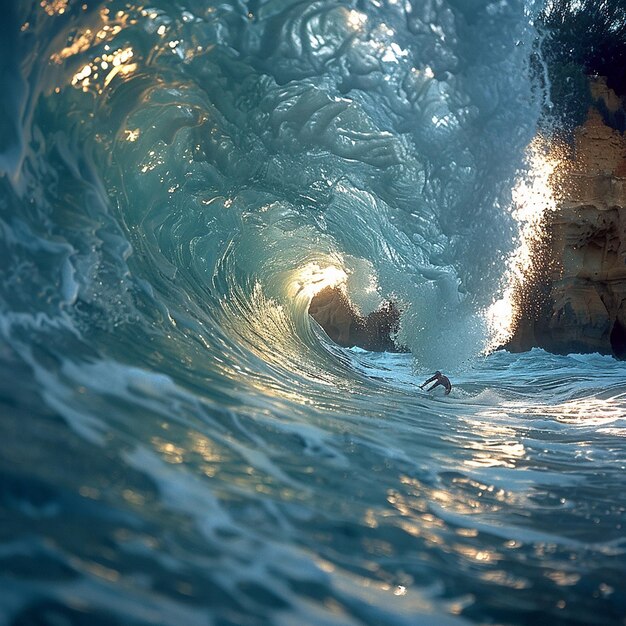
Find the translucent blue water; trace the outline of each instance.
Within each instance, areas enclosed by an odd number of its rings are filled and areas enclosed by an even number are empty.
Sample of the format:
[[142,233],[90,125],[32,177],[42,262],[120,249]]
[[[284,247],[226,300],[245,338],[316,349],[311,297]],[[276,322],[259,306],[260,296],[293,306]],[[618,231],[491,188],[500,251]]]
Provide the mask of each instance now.
[[[398,2],[158,1],[139,7],[119,1],[81,3],[47,0],[4,7],[0,52],[0,624],[332,625],[336,624],[623,624],[626,616],[626,365],[604,355],[481,354],[489,339],[483,311],[500,294],[507,256],[516,244],[516,227],[510,213],[512,187],[525,176],[525,150],[536,130],[542,98],[531,77],[534,4],[472,0]],[[365,314],[390,297],[404,310],[399,337],[411,354],[375,354],[338,348],[306,314],[308,302],[330,267],[344,276],[349,295]],[[444,369],[454,384],[450,396],[417,388],[436,369]]]

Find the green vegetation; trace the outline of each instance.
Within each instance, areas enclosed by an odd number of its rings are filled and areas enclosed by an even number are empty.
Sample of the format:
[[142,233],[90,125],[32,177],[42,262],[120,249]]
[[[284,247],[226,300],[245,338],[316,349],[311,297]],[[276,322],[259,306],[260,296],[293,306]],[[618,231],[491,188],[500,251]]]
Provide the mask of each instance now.
[[[545,61],[551,88],[550,96],[557,114],[567,131],[583,121],[591,98],[586,78],[590,76],[606,76],[609,87],[622,96],[626,95],[626,0],[547,0],[545,7],[538,16],[537,25],[541,36],[538,46],[541,58]],[[538,69],[538,77],[543,75]]]

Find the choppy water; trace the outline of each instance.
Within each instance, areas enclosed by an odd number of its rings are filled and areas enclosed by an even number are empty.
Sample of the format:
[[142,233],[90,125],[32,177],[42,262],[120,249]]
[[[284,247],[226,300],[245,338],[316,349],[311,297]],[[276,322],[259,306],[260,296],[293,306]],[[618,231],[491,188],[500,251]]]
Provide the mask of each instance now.
[[[524,175],[524,151],[536,129],[540,98],[529,77],[535,7],[512,1],[206,2],[43,2],[4,5],[0,42],[0,408],[0,622],[10,624],[516,624],[624,624],[626,559],[626,365],[604,356],[480,354],[489,339],[483,311],[499,295],[506,257],[516,244],[510,190]],[[413,354],[374,354],[337,348],[306,315],[308,301],[329,266],[347,274],[347,291],[365,313],[390,296],[404,308],[400,338]],[[445,369],[455,385],[450,397],[416,388],[436,368]]]

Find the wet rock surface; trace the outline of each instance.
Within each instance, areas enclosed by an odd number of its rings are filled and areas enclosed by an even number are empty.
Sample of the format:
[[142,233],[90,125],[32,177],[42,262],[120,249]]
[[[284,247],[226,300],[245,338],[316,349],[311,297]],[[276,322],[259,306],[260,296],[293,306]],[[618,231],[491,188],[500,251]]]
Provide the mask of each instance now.
[[537,270],[534,284],[519,298],[520,313],[515,333],[506,348],[515,351],[524,351],[536,346],[557,353],[584,352],[598,352],[626,359],[626,138],[619,123],[624,116],[624,100],[608,88],[601,78],[591,84],[594,101],[585,124],[576,130],[573,156],[564,163],[565,174],[562,179],[558,209],[546,216],[545,228],[546,236],[535,259]]
[[309,307],[309,313],[334,342],[344,347],[352,347],[356,346],[372,351],[405,352],[406,348],[396,345],[393,338],[398,329],[400,316],[400,312],[394,303],[388,302],[366,316],[362,316],[352,304],[343,290],[337,287],[326,287],[313,297]]

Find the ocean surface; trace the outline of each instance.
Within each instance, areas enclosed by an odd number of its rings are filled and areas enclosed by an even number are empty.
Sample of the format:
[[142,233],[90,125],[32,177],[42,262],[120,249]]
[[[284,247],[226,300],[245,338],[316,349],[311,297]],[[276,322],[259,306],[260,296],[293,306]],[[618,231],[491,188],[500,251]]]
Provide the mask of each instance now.
[[[513,0],[291,0],[5,1],[0,24],[0,625],[232,626],[537,624],[626,625],[626,364],[607,356],[494,352],[493,306],[511,284],[510,260],[520,245],[519,205],[537,177],[528,149],[550,104],[538,84],[534,18],[541,5]],[[364,315],[389,298],[403,310],[398,339],[411,353],[381,354],[337,347],[307,314],[308,302],[320,288],[340,283]],[[438,368],[453,380],[451,395],[418,388]]]

